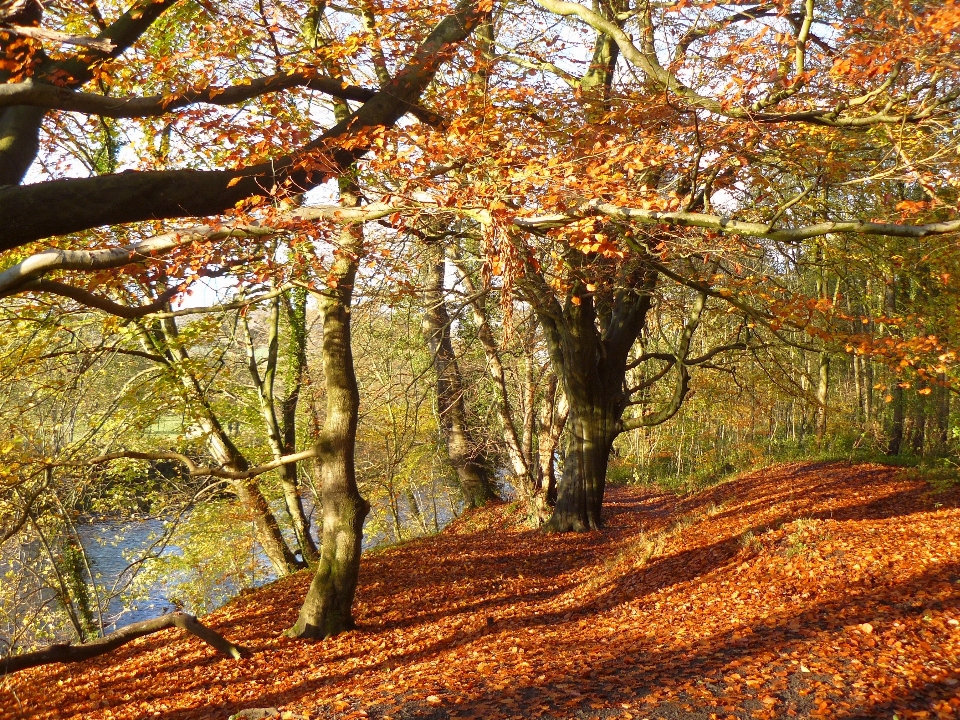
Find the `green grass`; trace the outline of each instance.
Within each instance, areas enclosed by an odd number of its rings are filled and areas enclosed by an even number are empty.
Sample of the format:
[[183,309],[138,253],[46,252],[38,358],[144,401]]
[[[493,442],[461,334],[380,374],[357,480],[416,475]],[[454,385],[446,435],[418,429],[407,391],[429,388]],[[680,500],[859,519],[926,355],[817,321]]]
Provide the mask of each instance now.
[[960,465],[956,458],[925,458],[909,453],[889,457],[877,448],[859,446],[859,437],[838,437],[826,446],[818,445],[813,441],[799,444],[761,445],[750,444],[726,453],[710,452],[697,459],[686,459],[683,469],[678,469],[675,456],[666,454],[643,464],[624,458],[614,458],[608,467],[607,482],[614,484],[628,484],[650,486],[679,495],[694,493],[724,482],[743,473],[778,463],[791,462],[829,462],[874,463],[909,469],[912,476],[930,483],[934,492],[944,492],[960,485]]

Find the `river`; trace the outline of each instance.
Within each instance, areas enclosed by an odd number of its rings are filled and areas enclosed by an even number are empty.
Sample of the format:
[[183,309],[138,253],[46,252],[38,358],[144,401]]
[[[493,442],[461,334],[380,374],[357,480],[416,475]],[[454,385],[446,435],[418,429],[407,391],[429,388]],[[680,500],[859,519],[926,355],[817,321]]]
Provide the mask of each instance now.
[[[177,598],[179,584],[189,579],[185,574],[158,577],[150,576],[147,583],[140,582],[137,597],[133,598],[128,594],[116,595],[113,591],[115,587],[127,584],[131,578],[131,561],[154,551],[162,559],[183,554],[181,548],[174,544],[152,548],[167,529],[163,519],[151,518],[137,521],[97,520],[77,525],[77,531],[102,597],[115,596],[100,608],[107,632],[132,623],[156,617],[181,607]],[[214,583],[205,597],[205,609],[209,610],[224,602],[245,587],[257,587],[275,579],[264,556],[260,552],[256,558],[250,558],[247,570],[242,577],[233,574],[233,579]],[[438,504],[424,503],[426,527],[442,529],[459,513],[460,508],[446,499]],[[389,522],[381,522],[376,532],[370,532],[372,513],[365,527],[363,546],[364,550],[389,544],[396,541]],[[405,504],[400,507],[402,525],[413,534],[413,516]],[[193,591],[203,593],[202,589]]]

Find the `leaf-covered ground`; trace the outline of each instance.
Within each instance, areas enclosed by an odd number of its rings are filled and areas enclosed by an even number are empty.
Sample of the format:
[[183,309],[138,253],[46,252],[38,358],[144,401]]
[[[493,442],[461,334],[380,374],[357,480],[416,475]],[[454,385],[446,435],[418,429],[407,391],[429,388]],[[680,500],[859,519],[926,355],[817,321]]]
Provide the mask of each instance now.
[[932,495],[928,485],[884,465],[785,464],[748,475],[694,497],[681,498],[636,488],[609,488],[606,531],[551,537],[522,528],[516,510],[502,504],[461,518],[443,534],[365,557],[357,604],[360,630],[317,644],[285,639],[280,631],[292,624],[310,578],[304,573],[241,597],[204,621],[255,652],[251,658],[224,661],[194,638],[171,631],[145,638],[84,666],[51,665],[11,677],[0,688],[0,718],[223,718],[240,709],[272,706],[319,718],[894,718],[960,718],[960,497],[956,492]]

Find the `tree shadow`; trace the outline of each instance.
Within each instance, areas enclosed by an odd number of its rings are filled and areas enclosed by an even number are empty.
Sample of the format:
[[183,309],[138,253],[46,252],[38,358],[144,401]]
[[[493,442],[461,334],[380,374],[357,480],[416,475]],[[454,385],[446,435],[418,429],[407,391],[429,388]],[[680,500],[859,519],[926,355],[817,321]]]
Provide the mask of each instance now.
[[[316,645],[276,638],[292,619],[310,577],[284,579],[266,603],[257,596],[239,600],[233,616],[215,620],[213,626],[239,644],[251,645],[260,657],[236,661],[204,656],[173,664],[163,685],[128,676],[142,653],[177,647],[179,653],[196,649],[173,637],[156,636],[138,648],[126,648],[76,671],[85,673],[114,666],[119,672],[104,675],[99,692],[134,695],[137,702],[160,702],[169,697],[171,684],[181,691],[201,691],[211,678],[202,669],[217,663],[216,674],[271,685],[274,657],[292,677],[282,689],[195,709],[168,710],[162,717],[177,720],[225,715],[246,707],[308,703],[354,681],[357,674],[389,677],[395,667],[439,661],[447,650],[477,643],[487,636],[528,631],[558,631],[653,593],[724,571],[743,558],[738,535],[728,534],[711,542],[655,558],[643,568],[617,575],[574,604],[557,610],[551,603],[602,573],[601,560],[626,551],[642,532],[667,528],[678,514],[703,512],[711,503],[721,509],[703,520],[721,522],[782,503],[788,507],[753,528],[756,532],[804,517],[829,517],[835,520],[885,519],[930,509],[931,501],[916,483],[896,481],[888,468],[879,468],[850,479],[850,468],[833,462],[815,466],[816,476],[801,487],[804,465],[781,472],[772,479],[752,475],[688,499],[612,488],[605,532],[550,537],[534,531],[515,531],[508,539],[484,531],[459,533],[409,544],[365,560],[357,604],[362,633]],[[511,688],[500,688],[478,675],[476,691],[456,710],[489,718],[492,707],[522,710],[532,717],[543,704],[558,718],[594,709],[586,699],[634,703],[683,677],[710,677],[731,665],[799,642],[813,629],[862,620],[863,612],[892,621],[915,611],[902,601],[931,582],[944,582],[960,572],[954,563],[888,588],[859,587],[850,596],[796,613],[770,616],[761,626],[716,635],[688,645],[667,637],[659,650],[647,641],[625,639],[618,644],[616,660],[593,658],[602,647],[571,632],[569,641],[551,640],[556,655],[574,657],[579,670],[552,676],[548,683],[518,677]],[[399,704],[382,711],[394,717],[447,717],[447,709],[426,706],[398,691]],[[771,690],[784,711],[804,705],[797,688],[810,680],[793,670],[786,685]],[[680,713],[697,698],[684,693],[659,701],[663,716]],[[63,667],[44,680],[55,682],[71,677],[71,667]],[[722,684],[712,683],[718,690],[716,707],[724,712]],[[416,637],[416,646],[407,650],[396,638]],[[921,702],[906,696],[880,702],[907,704]],[[877,499],[878,483],[890,485],[890,492]],[[317,677],[317,664],[331,669]],[[835,507],[816,509],[830,500]],[[737,506],[739,496],[750,499]]]

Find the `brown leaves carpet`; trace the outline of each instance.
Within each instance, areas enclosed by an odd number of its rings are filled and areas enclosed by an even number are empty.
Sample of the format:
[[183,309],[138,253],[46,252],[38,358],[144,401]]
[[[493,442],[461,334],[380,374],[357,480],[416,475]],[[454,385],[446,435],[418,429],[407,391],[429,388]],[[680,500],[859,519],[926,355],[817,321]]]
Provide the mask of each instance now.
[[960,497],[957,492],[932,494],[928,485],[885,465],[809,464],[776,465],[686,499],[633,487],[609,487],[604,532],[551,537],[522,527],[517,510],[504,504],[463,516],[442,534],[365,557],[357,603],[358,630],[318,644],[291,640],[281,634],[294,620],[310,577],[303,573],[241,597],[204,620],[255,653],[249,659],[220,659],[196,639],[165,630],[82,666],[53,665],[13,675],[0,683],[0,718],[224,719],[239,709],[272,706],[317,718],[830,718],[960,718]]

